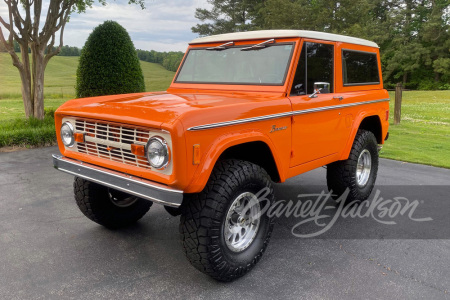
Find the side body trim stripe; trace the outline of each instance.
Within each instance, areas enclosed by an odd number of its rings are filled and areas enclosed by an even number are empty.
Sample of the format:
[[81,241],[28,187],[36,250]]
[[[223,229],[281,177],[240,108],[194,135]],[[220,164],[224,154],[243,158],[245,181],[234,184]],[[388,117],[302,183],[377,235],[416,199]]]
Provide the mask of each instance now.
[[288,112],[275,114],[236,120],[208,124],[196,126],[188,128],[188,131],[194,131],[203,130],[234,125],[274,119],[298,115],[317,112],[337,109],[356,106],[377,103],[381,102],[390,101],[390,99],[378,99],[380,100],[375,100],[360,102],[337,105],[308,109],[304,110],[290,111]]

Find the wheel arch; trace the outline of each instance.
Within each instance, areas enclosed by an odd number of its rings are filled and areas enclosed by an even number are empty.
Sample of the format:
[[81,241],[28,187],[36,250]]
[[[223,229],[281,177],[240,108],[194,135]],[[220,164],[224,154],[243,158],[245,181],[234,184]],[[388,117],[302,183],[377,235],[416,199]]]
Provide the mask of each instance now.
[[196,193],[201,191],[206,184],[217,162],[221,159],[239,159],[251,162],[257,164],[266,170],[273,182],[283,182],[285,177],[281,160],[278,155],[275,146],[270,139],[261,133],[249,132],[250,133],[229,134],[225,137],[219,137],[211,146],[209,151],[204,155],[205,159],[200,164],[189,186],[185,189],[185,193]]
[[349,140],[348,140],[345,148],[341,155],[340,159],[343,160],[347,159],[349,155],[356,135],[359,129],[363,129],[372,132],[376,138],[378,144],[383,144],[383,132],[381,120],[378,114],[374,114],[372,115],[363,115],[353,124],[358,124],[358,126],[353,126],[350,136]]
[[280,182],[280,175],[272,152],[269,146],[265,142],[259,141],[254,141],[252,142],[248,142],[229,147],[230,148],[225,149],[219,157],[218,160],[223,159],[238,159],[250,162],[260,166],[266,171],[274,182]]
[[363,119],[360,124],[358,128],[359,129],[366,129],[364,130],[370,131],[374,134],[377,140],[377,143],[380,144],[382,143],[382,128],[381,121],[378,115],[371,115],[373,116],[368,116]]

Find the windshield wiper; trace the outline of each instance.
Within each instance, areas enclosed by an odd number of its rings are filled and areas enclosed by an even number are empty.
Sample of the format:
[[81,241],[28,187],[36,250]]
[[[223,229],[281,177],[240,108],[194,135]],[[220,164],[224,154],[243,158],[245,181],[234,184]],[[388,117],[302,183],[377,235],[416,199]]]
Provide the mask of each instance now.
[[235,45],[233,41],[230,42],[228,42],[218,46],[207,48],[205,49],[208,50],[212,50],[219,51],[227,49],[227,47]]
[[271,39],[267,40],[258,44],[253,45],[248,47],[242,48],[241,51],[256,50],[258,50],[266,47],[270,44],[271,44],[275,43],[275,39]]

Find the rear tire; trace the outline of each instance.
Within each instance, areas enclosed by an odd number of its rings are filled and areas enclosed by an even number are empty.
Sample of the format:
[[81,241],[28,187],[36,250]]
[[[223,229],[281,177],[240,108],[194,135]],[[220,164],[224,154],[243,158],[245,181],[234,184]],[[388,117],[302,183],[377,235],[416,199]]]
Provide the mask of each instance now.
[[327,166],[327,181],[328,189],[333,192],[333,198],[337,199],[343,195],[348,188],[350,194],[343,200],[349,203],[356,200],[362,201],[368,199],[373,189],[377,175],[379,161],[377,145],[377,141],[373,133],[367,130],[359,129],[355,137],[353,145],[348,159],[343,161],[337,161]]
[[[182,206],[182,213],[179,227],[184,251],[191,264],[200,271],[220,281],[231,281],[248,273],[257,263],[261,258],[269,242],[273,226],[273,220],[261,210],[267,205],[272,205],[274,198],[270,177],[265,170],[258,166],[249,162],[238,160],[224,160],[217,163],[204,190],[200,193],[187,195]],[[261,217],[255,218],[259,209]],[[257,193],[262,190],[267,192],[261,195]]]
[[150,209],[152,202],[116,190],[76,177],[74,181],[74,192],[76,203],[83,214],[91,220],[99,224],[109,228],[118,228],[127,226],[134,223],[144,216]]

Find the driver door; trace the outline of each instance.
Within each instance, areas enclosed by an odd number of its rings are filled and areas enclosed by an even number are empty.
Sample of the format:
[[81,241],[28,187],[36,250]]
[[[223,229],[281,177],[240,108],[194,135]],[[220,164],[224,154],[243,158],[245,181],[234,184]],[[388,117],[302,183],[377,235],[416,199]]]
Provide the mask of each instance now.
[[[334,92],[335,88],[334,83],[334,43],[321,42],[321,43],[305,41],[303,44],[296,72],[289,97],[291,101],[294,114],[292,128],[292,156],[290,166],[293,167],[332,155],[339,151],[341,142],[344,137],[345,130],[345,125],[341,116],[340,101]],[[317,91],[320,87],[321,91]]]

